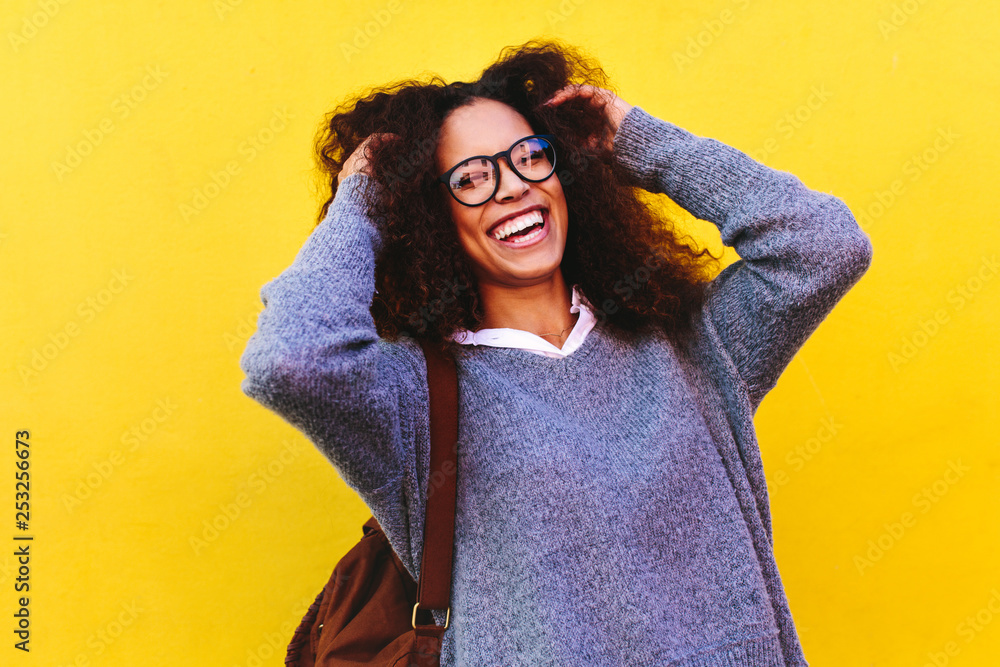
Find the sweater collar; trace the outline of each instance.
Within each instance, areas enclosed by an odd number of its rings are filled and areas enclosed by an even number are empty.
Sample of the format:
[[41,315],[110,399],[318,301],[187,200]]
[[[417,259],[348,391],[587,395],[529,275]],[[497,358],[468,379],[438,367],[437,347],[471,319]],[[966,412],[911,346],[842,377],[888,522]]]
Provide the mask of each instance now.
[[581,313],[569,336],[560,348],[536,334],[519,329],[509,328],[488,328],[473,332],[466,329],[460,329],[450,336],[451,340],[464,345],[487,346],[527,350],[553,358],[563,358],[570,355],[580,347],[588,333],[592,330],[596,322],[592,306],[582,294],[578,285],[573,285],[570,313]]

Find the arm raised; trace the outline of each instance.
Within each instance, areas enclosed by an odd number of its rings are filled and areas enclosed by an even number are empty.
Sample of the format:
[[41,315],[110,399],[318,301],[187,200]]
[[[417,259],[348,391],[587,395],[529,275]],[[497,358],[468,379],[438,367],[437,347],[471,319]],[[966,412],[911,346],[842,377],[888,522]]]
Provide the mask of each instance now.
[[426,409],[426,375],[422,354],[415,342],[389,343],[378,338],[369,308],[374,291],[374,258],[381,244],[378,229],[366,214],[365,188],[378,186],[367,174],[355,172],[344,178],[326,216],[309,237],[289,268],[261,288],[264,309],[239,363],[246,374],[242,391],[301,430],[330,460],[347,483],[368,502],[366,495],[402,478],[415,464],[414,445],[418,418]]
[[747,388],[754,411],[812,332],[871,265],[872,245],[846,205],[834,196],[809,189],[793,174],[768,168],[739,151],[713,139],[698,137],[671,123],[655,118],[636,106],[623,117],[614,140],[615,157],[643,189],[664,194],[698,218],[714,223],[719,229],[723,243],[735,249],[741,259],[727,267],[712,282],[705,308]]

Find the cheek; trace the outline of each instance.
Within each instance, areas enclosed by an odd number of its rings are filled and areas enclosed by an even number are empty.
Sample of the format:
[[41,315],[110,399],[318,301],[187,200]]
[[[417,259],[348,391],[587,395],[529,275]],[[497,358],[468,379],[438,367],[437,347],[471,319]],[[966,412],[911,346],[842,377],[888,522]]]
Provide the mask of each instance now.
[[458,234],[459,238],[463,240],[463,244],[466,239],[471,242],[476,240],[480,224],[480,219],[477,210],[462,206],[454,202],[449,208],[451,221]]
[[453,222],[457,240],[462,252],[466,259],[473,260],[477,257],[483,254],[482,240],[477,233],[477,227],[470,224],[470,221],[459,218]]
[[469,237],[469,223],[461,213],[457,211],[451,211],[451,222],[459,238],[464,245],[466,239]]

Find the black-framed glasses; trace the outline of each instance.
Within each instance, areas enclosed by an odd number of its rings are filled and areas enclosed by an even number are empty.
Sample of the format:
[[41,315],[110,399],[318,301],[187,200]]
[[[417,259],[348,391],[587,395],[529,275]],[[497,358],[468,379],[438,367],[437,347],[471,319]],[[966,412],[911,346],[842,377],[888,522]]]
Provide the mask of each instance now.
[[555,171],[556,158],[552,135],[531,135],[518,140],[508,149],[490,156],[482,155],[467,158],[444,173],[438,180],[445,184],[452,197],[461,204],[472,207],[483,205],[495,196],[498,190],[500,179],[498,158],[503,157],[514,172],[523,180],[529,182],[541,182],[550,177]]

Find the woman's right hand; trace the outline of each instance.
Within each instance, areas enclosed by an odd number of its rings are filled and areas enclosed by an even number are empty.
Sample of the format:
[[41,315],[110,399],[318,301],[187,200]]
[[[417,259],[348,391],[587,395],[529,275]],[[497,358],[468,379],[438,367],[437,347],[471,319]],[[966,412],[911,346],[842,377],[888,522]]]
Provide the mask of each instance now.
[[591,148],[599,147],[610,151],[613,147],[614,137],[621,123],[633,106],[611,91],[589,85],[571,84],[555,92],[543,105],[548,106],[557,106],[571,99],[583,99],[594,108],[601,110],[608,125],[608,136],[591,138]]
[[338,186],[347,177],[355,173],[363,173],[371,176],[371,167],[369,161],[370,154],[369,147],[387,138],[394,137],[392,133],[374,133],[366,138],[352,153],[345,162],[338,176]]

